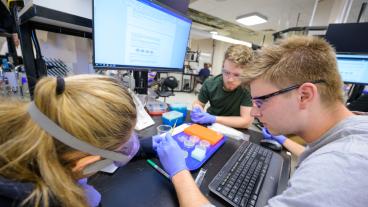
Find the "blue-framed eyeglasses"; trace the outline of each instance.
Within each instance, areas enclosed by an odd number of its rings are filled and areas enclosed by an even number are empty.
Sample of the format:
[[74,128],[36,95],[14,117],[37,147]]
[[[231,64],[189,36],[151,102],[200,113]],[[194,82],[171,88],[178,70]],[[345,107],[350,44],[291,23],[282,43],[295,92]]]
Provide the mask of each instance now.
[[[261,107],[266,100],[272,97],[286,93],[295,89],[297,89],[302,85],[308,82],[304,82],[304,83],[293,85],[283,89],[277,91],[266,95],[255,97],[252,98],[252,100],[253,104],[257,106],[257,108],[261,108]],[[315,81],[311,81],[309,82],[315,84],[320,83],[327,83],[323,80],[316,80]]]

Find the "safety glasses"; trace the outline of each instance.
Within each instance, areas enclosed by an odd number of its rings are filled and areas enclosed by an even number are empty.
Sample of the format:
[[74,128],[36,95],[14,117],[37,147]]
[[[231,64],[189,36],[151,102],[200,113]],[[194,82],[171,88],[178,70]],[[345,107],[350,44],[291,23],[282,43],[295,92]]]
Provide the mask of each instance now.
[[[291,91],[295,89],[297,89],[305,83],[308,83],[309,82],[304,82],[304,83],[298,84],[293,85],[283,89],[277,91],[272,93],[267,94],[262,96],[254,97],[252,99],[253,104],[258,108],[261,108],[264,103],[265,102],[272,97],[286,93]],[[311,83],[315,84],[320,83],[325,83],[325,81],[323,80],[317,80],[313,81],[308,81]]]

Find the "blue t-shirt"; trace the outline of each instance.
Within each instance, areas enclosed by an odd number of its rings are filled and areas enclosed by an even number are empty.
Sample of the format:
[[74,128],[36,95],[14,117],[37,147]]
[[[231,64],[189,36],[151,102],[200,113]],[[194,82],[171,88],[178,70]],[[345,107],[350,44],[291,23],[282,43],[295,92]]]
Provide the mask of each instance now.
[[199,74],[198,74],[201,79],[204,80],[208,77],[210,76],[210,70],[207,68],[202,68],[199,72]]

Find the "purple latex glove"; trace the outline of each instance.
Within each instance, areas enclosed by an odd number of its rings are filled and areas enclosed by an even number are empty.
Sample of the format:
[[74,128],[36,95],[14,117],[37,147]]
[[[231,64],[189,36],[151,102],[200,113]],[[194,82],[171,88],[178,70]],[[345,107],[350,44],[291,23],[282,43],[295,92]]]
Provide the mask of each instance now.
[[167,133],[165,139],[162,140],[157,147],[157,153],[159,157],[161,163],[165,170],[170,176],[171,178],[179,172],[183,170],[187,169],[184,152],[179,146],[169,133]]
[[283,145],[287,138],[286,136],[282,135],[276,135],[278,136],[273,135],[269,132],[267,128],[263,127],[265,128],[262,128],[262,132],[265,139],[271,139],[275,140],[281,144],[282,145]]
[[199,107],[193,107],[192,111],[191,112],[191,119],[195,119],[199,117],[202,113],[203,112],[201,108]]
[[205,124],[211,124],[216,122],[216,116],[210,114],[206,112],[204,112],[198,107],[194,107],[191,114],[191,120],[196,123]]
[[83,179],[78,180],[78,184],[84,189],[85,193],[89,206],[94,207],[98,206],[101,200],[101,194],[92,186],[88,184],[87,183],[87,178],[83,178]]
[[160,136],[162,135],[155,135],[153,136],[152,137],[152,147],[156,152],[157,150],[157,148],[161,141],[165,139],[166,138],[162,136],[164,135]]

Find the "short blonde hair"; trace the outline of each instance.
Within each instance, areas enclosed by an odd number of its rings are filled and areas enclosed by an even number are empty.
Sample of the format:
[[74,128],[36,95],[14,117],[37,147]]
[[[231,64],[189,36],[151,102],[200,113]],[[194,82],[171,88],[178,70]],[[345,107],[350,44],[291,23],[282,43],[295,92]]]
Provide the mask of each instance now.
[[240,44],[236,45],[233,45],[228,48],[225,53],[224,61],[227,60],[235,64],[243,69],[253,60],[253,51],[249,47],[242,45],[238,45]]
[[[22,203],[34,206],[50,206],[55,205],[55,201],[61,206],[88,206],[84,191],[76,182],[76,175],[72,170],[76,160],[88,155],[63,144],[55,139],[42,129],[30,117],[28,113],[29,103],[24,102],[4,101],[0,103],[0,175],[11,180],[34,183],[34,189]],[[129,139],[136,122],[136,111],[134,102],[128,91],[116,80],[107,76],[89,75],[79,75],[65,78],[65,90],[61,95],[56,95],[56,78],[44,77],[36,84],[34,104],[48,117],[65,130],[75,137],[102,149],[115,150],[123,143]],[[76,155],[73,160],[66,158],[69,154]]]
[[298,36],[293,36],[282,40],[271,46],[265,47],[258,51],[252,64],[248,69],[243,71],[242,76],[242,81],[246,84],[248,84],[255,79],[262,78],[270,82],[280,88],[284,88],[293,84],[299,84],[312,81],[320,80],[324,80],[326,83],[317,84],[322,103],[330,104],[336,102],[343,102],[342,81],[337,69],[336,56],[335,52],[332,46],[328,44],[325,40],[316,37]]

